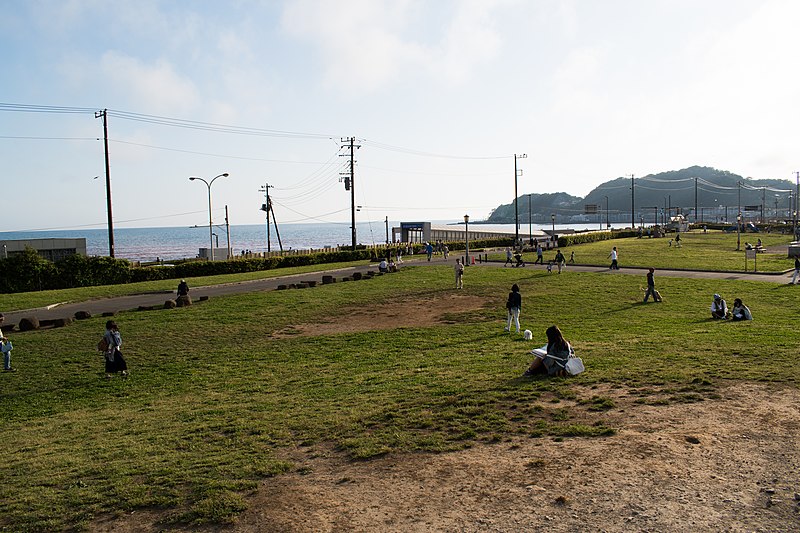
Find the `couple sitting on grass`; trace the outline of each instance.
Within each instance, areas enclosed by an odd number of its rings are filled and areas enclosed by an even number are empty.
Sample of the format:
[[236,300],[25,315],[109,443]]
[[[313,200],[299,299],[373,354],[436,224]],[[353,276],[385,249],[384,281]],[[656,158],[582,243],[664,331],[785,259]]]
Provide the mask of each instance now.
[[578,374],[584,370],[582,360],[574,356],[574,352],[568,341],[564,339],[563,334],[557,326],[553,325],[546,329],[547,343],[545,347],[531,351],[536,357],[524,374],[524,377],[532,377],[539,374],[546,374],[550,376],[559,376],[564,377]]
[[714,294],[713,301],[711,305],[711,311],[712,319],[731,319],[735,321],[740,320],[752,320],[753,318],[749,308],[744,304],[740,298],[735,298],[733,308],[729,313],[725,300],[718,294]]

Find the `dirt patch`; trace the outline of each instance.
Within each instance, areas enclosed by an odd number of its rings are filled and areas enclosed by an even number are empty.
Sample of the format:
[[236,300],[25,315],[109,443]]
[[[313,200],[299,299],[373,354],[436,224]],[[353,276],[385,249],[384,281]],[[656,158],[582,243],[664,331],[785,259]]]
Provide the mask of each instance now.
[[[265,480],[258,491],[249,498],[249,508],[233,526],[180,530],[184,531],[281,532],[358,531],[560,531],[800,531],[800,449],[797,435],[800,428],[800,392],[795,388],[743,383],[719,388],[720,398],[693,403],[643,404],[625,390],[615,389],[585,391],[586,396],[599,395],[612,399],[616,407],[601,416],[620,431],[612,437],[575,439],[519,438],[496,444],[481,444],[464,451],[441,454],[396,454],[368,461],[352,461],[331,450],[307,448],[290,452],[297,467],[292,473]],[[109,522],[95,522],[91,531],[158,531],[158,513],[140,512]]]
[[312,324],[295,324],[274,333],[273,337],[281,338],[301,336],[311,336],[393,329],[405,327],[420,327],[429,326],[439,323],[452,323],[450,317],[455,313],[462,313],[477,310],[491,304],[486,298],[458,293],[439,295],[435,298],[428,297],[395,301],[388,304],[368,307],[356,307],[343,309],[337,316],[326,321]]

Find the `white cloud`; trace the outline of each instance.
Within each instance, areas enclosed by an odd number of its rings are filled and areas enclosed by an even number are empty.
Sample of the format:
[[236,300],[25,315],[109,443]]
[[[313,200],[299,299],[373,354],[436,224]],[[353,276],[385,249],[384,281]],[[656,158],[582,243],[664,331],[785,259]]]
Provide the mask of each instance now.
[[126,99],[137,109],[146,109],[149,113],[179,116],[196,107],[200,100],[197,89],[192,81],[183,77],[177,73],[168,61],[161,59],[152,64],[146,64],[138,59],[114,52],[108,52],[103,55],[101,62],[101,69],[108,86],[113,88],[116,93],[125,95]]
[[[501,46],[500,34],[492,19],[492,11],[504,1],[480,1],[456,2],[455,12],[446,12],[437,20],[430,13],[436,10],[424,2],[413,1],[363,0],[351,1],[344,4],[330,0],[297,0],[288,4],[283,14],[282,25],[286,32],[303,40],[309,41],[319,49],[326,83],[347,90],[355,88],[368,91],[381,88],[405,76],[439,78],[459,82],[468,79],[476,66],[496,56]],[[421,26],[434,26],[424,42],[415,38]],[[436,26],[436,20],[452,21]]]

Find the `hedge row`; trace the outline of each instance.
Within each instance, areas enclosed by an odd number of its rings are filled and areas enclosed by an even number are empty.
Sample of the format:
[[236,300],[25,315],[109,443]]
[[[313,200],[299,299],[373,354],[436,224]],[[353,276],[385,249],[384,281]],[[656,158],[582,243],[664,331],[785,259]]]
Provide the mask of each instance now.
[[[40,257],[34,249],[27,249],[23,252],[0,260],[0,293],[10,293],[104,285],[250,272],[309,265],[365,260],[386,255],[386,248],[359,248],[354,251],[350,250],[264,258],[251,258],[228,261],[188,261],[170,265],[160,265],[137,267],[127,260],[107,257],[90,257],[75,255],[53,262]],[[508,246],[513,243],[513,239],[472,240],[469,247],[474,250],[487,247]],[[464,242],[448,242],[448,246],[451,251],[464,250]],[[424,253],[424,244],[413,244],[414,253]],[[396,249],[397,245],[392,245],[391,249]]]
[[104,257],[90,257],[75,255],[53,262],[40,257],[32,248],[23,252],[0,260],[0,293],[10,293],[127,283],[258,271],[278,268],[370,259],[370,251],[365,249],[267,258],[254,258],[220,262],[192,261],[173,265],[137,267],[127,260]]

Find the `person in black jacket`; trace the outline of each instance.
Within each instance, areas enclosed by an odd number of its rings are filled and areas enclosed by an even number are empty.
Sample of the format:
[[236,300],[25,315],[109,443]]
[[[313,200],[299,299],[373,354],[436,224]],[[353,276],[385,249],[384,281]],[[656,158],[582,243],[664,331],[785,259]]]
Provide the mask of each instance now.
[[513,321],[516,328],[516,333],[520,333],[519,315],[521,310],[522,298],[517,284],[514,284],[511,289],[506,305],[507,311],[507,325],[504,330],[509,332]]

